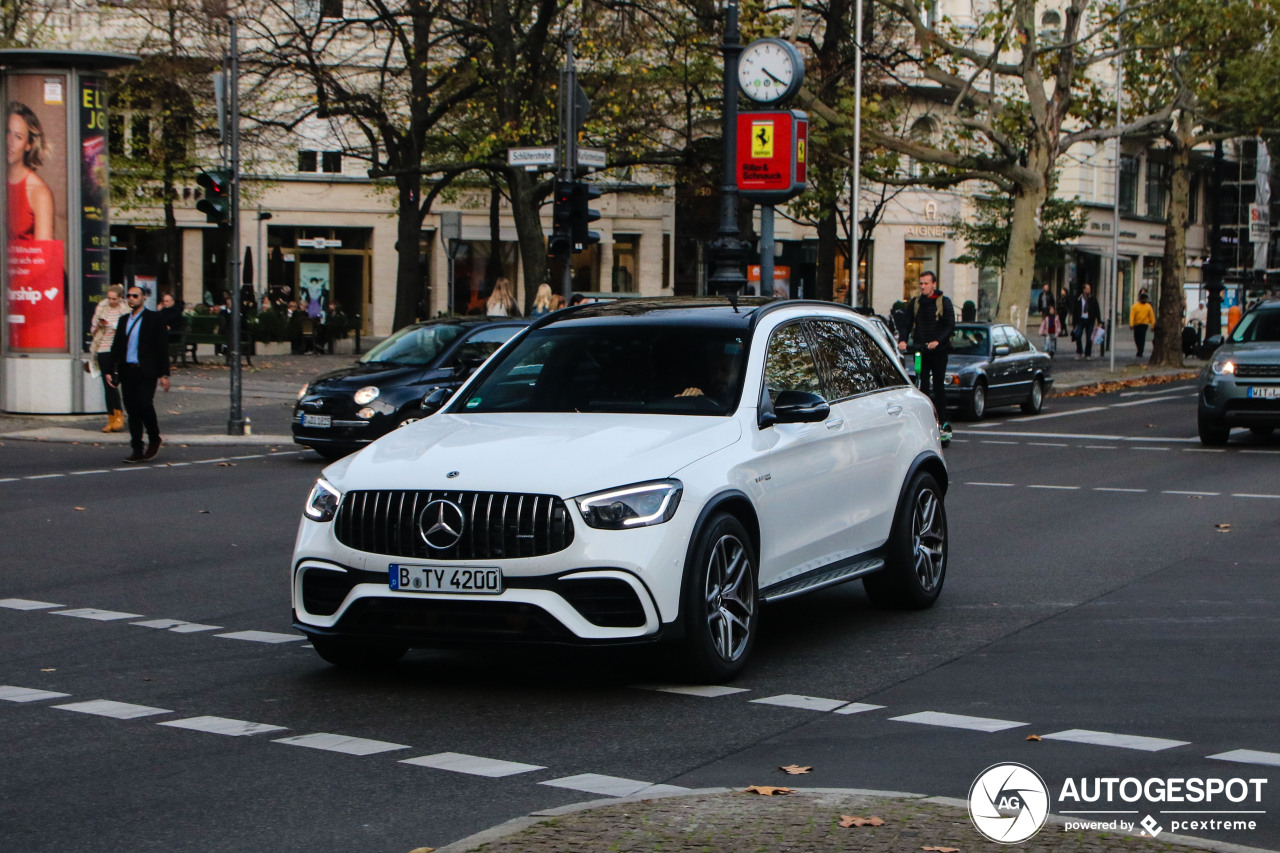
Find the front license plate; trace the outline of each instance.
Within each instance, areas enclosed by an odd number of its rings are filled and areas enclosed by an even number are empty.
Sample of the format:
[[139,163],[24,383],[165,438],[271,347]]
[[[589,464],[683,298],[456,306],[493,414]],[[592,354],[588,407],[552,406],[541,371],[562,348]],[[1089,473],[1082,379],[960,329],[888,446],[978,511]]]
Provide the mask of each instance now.
[[1248,397],[1252,399],[1280,399],[1280,386],[1259,387],[1251,386],[1248,392]]
[[437,592],[491,595],[501,594],[503,590],[503,580],[501,570],[495,567],[453,567],[389,564],[389,585],[392,590],[412,592]]
[[303,414],[301,423],[304,427],[327,428],[331,427],[331,416],[325,415],[321,415]]

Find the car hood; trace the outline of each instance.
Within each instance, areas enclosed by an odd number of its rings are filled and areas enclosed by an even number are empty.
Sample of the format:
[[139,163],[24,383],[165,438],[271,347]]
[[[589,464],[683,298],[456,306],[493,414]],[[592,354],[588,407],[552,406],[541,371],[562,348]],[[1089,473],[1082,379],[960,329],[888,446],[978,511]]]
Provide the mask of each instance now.
[[400,382],[409,380],[423,373],[427,369],[420,365],[414,366],[383,362],[358,363],[325,373],[310,382],[308,390],[314,392],[329,390],[353,388],[371,384]]
[[1228,342],[1213,354],[1217,357],[1228,356],[1233,360],[1239,363],[1254,364],[1272,364],[1280,362],[1280,343],[1272,342],[1234,343]]
[[669,477],[682,468],[735,442],[742,433],[737,418],[590,413],[540,414],[438,414],[392,432],[358,453],[327,468],[324,475],[339,489],[435,489],[556,494],[566,498],[616,486]]
[[984,366],[989,362],[989,358],[984,355],[963,355],[951,354],[948,356],[947,367],[950,370],[957,371],[973,367]]

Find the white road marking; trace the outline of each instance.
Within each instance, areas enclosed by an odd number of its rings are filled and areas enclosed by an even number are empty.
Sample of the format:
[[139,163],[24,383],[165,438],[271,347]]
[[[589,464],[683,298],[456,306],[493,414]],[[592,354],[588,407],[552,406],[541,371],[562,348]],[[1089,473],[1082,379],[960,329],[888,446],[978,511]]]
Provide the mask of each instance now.
[[[1080,409],[1029,416],[1018,419],[1020,423],[1031,422],[1041,420],[1081,414],[1094,412],[1105,411],[1109,407],[1101,406],[1095,407],[1088,407]],[[997,426],[1001,422],[993,422],[991,426]],[[981,427],[983,425],[979,424],[977,426]]]
[[1239,749],[1208,756],[1206,758],[1227,761],[1274,766],[1280,766],[1280,753],[1268,752],[1244,749]]
[[999,487],[1012,487],[1015,485],[1011,483],[979,482],[973,481],[971,482],[966,482],[965,485],[976,486]]
[[135,626],[172,631],[176,633],[190,633],[214,630],[220,630],[220,626],[192,623],[175,619],[156,619],[146,621],[129,623]]
[[656,785],[646,782],[598,774],[589,773],[545,781],[538,784],[597,794],[604,796],[625,797],[643,792],[649,794],[685,792],[689,789],[677,786],[663,785]]
[[59,615],[101,621],[109,621],[142,618],[141,614],[136,614],[92,608],[80,608],[71,610],[53,611],[50,615]]
[[1057,740],[1103,746],[1107,746],[1153,752],[1186,745],[1191,742],[1133,735],[1128,735],[1088,730],[1072,729],[1041,736],[1045,740]]
[[997,440],[983,440],[979,443],[985,444],[1002,445],[1015,445],[1018,443],[1013,441]]
[[284,731],[287,727],[238,720],[214,716],[202,716],[158,723],[159,725],[198,731],[229,736],[247,736],[276,731]]
[[227,457],[220,457],[219,458],[207,459],[194,461],[192,464],[206,464],[223,462],[230,461]]
[[[1167,451],[1171,449],[1166,447],[1135,447],[1134,450],[1141,451]],[[1137,439],[1131,439],[1134,440],[1139,440]]]
[[89,470],[70,472],[70,475],[74,476],[79,475],[86,475],[95,474],[110,473],[109,469],[98,469],[94,470]]
[[1280,499],[1280,495],[1268,494],[1232,493],[1231,497],[1264,499]]
[[60,478],[66,475],[60,473],[52,473],[54,474],[32,475],[26,476],[22,479],[29,480],[34,480],[56,478]]
[[0,685],[0,700],[19,703],[66,697],[71,694],[52,691],[4,685]]
[[1055,447],[1069,447],[1069,445],[1065,443],[1045,442],[1028,442],[1027,444],[1030,446]]
[[327,733],[315,733],[306,735],[277,739],[272,742],[361,756],[411,748],[407,745],[399,744]]
[[1184,448],[1182,452],[1207,453],[1223,453],[1226,451],[1221,448]]
[[1151,398],[1147,399],[1135,400],[1111,404],[1110,408],[1116,408],[1129,407],[1153,403],[1168,402],[1171,398]]
[[833,713],[841,715],[848,715],[882,709],[887,706],[853,702],[839,708],[835,709]]
[[744,692],[750,692],[745,688],[739,688],[717,685],[634,685],[639,689],[710,698],[714,698]]
[[1165,490],[1161,493],[1163,494],[1193,496],[1219,496],[1220,492],[1191,491],[1169,490]]
[[499,778],[533,771],[547,769],[543,766],[487,758],[451,752],[445,752],[403,760],[399,763],[428,767],[442,770],[492,778]]
[[1038,489],[1059,490],[1079,490],[1081,486],[1055,485],[1051,485],[1033,484],[1028,486],[1028,488]]
[[1148,491],[1146,489],[1136,488],[1106,487],[1094,487],[1093,491],[1126,493],[1144,493]]
[[983,432],[983,435],[995,435],[1012,438],[1053,439],[1060,439],[1090,441],[1110,441],[1140,443],[1172,443],[1176,444],[1193,443],[1199,443],[1199,439],[1195,437],[1143,436],[1128,436],[1113,434],[1046,433],[1040,432],[1003,430]]
[[1238,452],[1248,454],[1263,454],[1272,455],[1280,453],[1280,451],[1273,450],[1253,449],[1242,449]]
[[1028,723],[939,712],[928,711],[890,718],[897,721],[942,727],[955,728],[992,733],[1029,725]]
[[1173,392],[1178,392],[1183,390],[1181,387],[1175,385],[1149,390],[1142,390],[1123,392],[1119,395],[1122,398],[1136,396],[1152,396],[1166,394]]
[[142,717],[174,713],[170,710],[128,703],[106,700],[94,700],[86,702],[74,703],[52,706],[59,709],[118,719],[133,719]]
[[750,700],[754,703],[826,712],[832,711],[847,704],[847,700],[831,699],[791,694],[783,694],[776,696]]
[[64,605],[32,600],[21,599],[17,598],[0,599],[0,607],[18,610],[34,610],[63,607]]
[[277,644],[304,641],[305,637],[298,635],[252,630],[234,632],[214,635],[216,637],[271,644]]
[[1119,449],[1115,446],[1095,445],[1085,445],[1085,449],[1106,450],[1114,450]]

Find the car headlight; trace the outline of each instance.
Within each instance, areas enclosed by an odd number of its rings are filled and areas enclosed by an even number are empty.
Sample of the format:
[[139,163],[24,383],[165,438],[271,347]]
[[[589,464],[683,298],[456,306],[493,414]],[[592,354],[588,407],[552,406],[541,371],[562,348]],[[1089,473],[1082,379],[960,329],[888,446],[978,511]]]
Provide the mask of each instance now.
[[307,517],[318,522],[330,522],[336,514],[341,500],[341,493],[337,490],[324,479],[319,478],[313,488],[304,510]]
[[365,386],[356,391],[353,396],[354,402],[358,405],[364,406],[376,399],[380,393],[380,389],[376,386]]
[[1225,359],[1212,361],[1211,368],[1212,372],[1217,375],[1228,374],[1235,374],[1236,370],[1236,366],[1234,362],[1230,360]]
[[959,385],[961,382],[959,374],[949,373],[944,375],[944,385]]
[[672,518],[678,506],[683,487],[681,482],[673,479],[635,485],[579,497],[575,500],[585,522],[593,528],[619,530],[661,524]]
[[309,383],[303,385],[300,389],[297,394],[297,399],[301,400],[303,396],[305,396],[309,388]]

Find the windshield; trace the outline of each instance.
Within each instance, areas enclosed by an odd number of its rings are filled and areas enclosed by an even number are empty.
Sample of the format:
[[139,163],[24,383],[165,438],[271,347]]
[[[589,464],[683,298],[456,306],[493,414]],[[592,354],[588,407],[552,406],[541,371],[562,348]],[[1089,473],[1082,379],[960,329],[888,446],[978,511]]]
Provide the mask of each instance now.
[[493,364],[452,410],[462,412],[625,412],[629,413],[723,415],[733,411],[740,395],[745,357],[744,338],[739,330],[668,326],[600,325],[535,329]]
[[441,324],[407,326],[397,331],[372,349],[359,360],[363,363],[396,363],[410,365],[426,365],[433,361],[463,333],[463,327],[457,325]]
[[987,355],[990,351],[990,342],[987,328],[981,327],[957,327],[953,332],[950,345],[952,354],[963,355]]
[[1280,342],[1280,307],[1251,311],[1242,318],[1239,324],[1230,336],[1230,340],[1235,343],[1274,342]]

